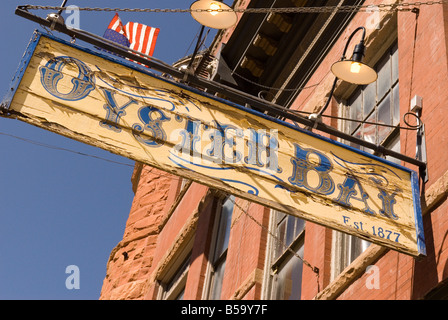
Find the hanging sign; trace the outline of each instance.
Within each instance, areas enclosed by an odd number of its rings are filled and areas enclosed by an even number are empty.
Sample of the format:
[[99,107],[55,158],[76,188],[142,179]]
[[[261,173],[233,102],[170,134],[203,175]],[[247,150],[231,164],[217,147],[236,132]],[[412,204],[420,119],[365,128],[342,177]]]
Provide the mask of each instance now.
[[153,74],[138,64],[92,51],[41,33],[35,33],[14,79],[10,93],[2,104],[17,119],[166,171],[283,212],[350,234],[413,256],[425,255],[425,248],[419,199],[418,177],[414,171],[259,113]]

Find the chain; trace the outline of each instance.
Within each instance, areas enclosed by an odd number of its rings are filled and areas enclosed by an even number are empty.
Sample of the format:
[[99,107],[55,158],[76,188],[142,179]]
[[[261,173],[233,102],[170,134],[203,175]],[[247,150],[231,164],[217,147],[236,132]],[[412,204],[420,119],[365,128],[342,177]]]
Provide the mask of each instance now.
[[[411,11],[413,7],[418,7],[426,5],[435,5],[448,3],[448,0],[440,0],[436,1],[414,2],[388,4],[368,5],[325,6],[317,7],[298,7],[276,8],[245,8],[217,9],[212,11],[224,12],[249,13],[320,13],[343,12],[361,12],[384,11]],[[146,8],[115,8],[83,7],[78,7],[77,10],[84,11],[120,12],[154,13],[180,13],[203,12],[209,12],[213,10],[210,9],[162,9],[158,8],[154,9]],[[19,8],[31,10],[53,10],[57,11],[67,9],[71,7],[52,6],[32,5],[24,5]]]

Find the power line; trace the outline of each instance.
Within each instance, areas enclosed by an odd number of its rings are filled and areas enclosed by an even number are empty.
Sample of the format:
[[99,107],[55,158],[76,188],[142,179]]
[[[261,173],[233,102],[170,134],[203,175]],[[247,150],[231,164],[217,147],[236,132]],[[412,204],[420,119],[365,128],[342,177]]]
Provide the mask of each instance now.
[[[70,149],[52,145],[44,143],[39,141],[33,140],[2,132],[0,132],[0,135],[16,139],[27,143],[45,148],[54,150],[67,152],[78,155],[88,157],[107,162],[132,168],[136,166],[133,164],[112,160],[107,158],[86,153]],[[171,174],[167,173],[165,174],[159,174],[159,176],[170,177],[173,179],[180,179],[183,177],[176,177]],[[149,166],[144,163],[144,170],[146,166]],[[147,169],[148,171],[151,169]]]
[[90,154],[61,147],[47,144],[37,141],[9,134],[2,132],[0,132],[0,136],[1,135],[9,137],[26,142],[27,143],[54,150],[63,151],[79,155],[93,158],[120,165],[128,166],[129,167],[134,167],[134,165],[109,159],[102,157]]

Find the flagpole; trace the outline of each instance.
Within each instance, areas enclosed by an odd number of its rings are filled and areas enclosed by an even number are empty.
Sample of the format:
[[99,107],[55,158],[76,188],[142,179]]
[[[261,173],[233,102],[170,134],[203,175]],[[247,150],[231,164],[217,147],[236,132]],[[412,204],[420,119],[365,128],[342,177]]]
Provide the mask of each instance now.
[[63,3],[61,4],[61,8],[58,12],[58,15],[61,15],[63,11],[65,6],[66,6],[67,0],[63,0]]

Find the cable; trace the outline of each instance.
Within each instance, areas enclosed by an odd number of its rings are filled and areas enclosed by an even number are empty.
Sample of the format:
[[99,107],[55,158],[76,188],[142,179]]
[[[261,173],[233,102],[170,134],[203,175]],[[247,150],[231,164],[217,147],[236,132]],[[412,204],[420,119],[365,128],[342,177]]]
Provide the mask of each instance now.
[[28,143],[46,148],[56,150],[68,152],[75,154],[89,157],[94,158],[112,163],[131,167],[135,166],[127,163],[121,162],[120,162],[101,157],[81,152],[65,148],[47,144],[37,141],[21,137],[6,133],[0,132],[0,135],[6,136],[20,140]]
[[248,217],[260,227],[264,230],[279,243],[288,251],[303,262],[303,264],[310,268],[317,275],[319,275],[319,270],[317,267],[313,266],[307,261],[288,246],[285,244],[283,240],[282,240],[273,233],[267,227],[263,225],[259,222],[243,208],[238,204],[237,204],[235,200],[234,200],[230,198],[233,203],[239,209]]
[[[5,136],[19,140],[31,144],[49,149],[60,151],[64,151],[78,155],[92,158],[96,159],[119,165],[127,166],[128,167],[133,168],[136,166],[133,164],[117,161],[94,155],[57,146],[51,145],[37,141],[2,132],[0,132],[0,135]],[[180,179],[183,177],[176,177],[168,173],[166,174],[161,174],[158,176],[168,177],[172,177],[172,179]],[[143,165],[147,166],[146,164]]]
[[291,92],[308,89],[313,88],[319,85],[320,83],[303,87],[301,87],[290,89],[286,89],[278,87],[272,87],[260,84],[245,77],[237,73],[232,73],[232,75],[234,75],[251,84],[259,87],[263,89],[279,91],[286,92]]

